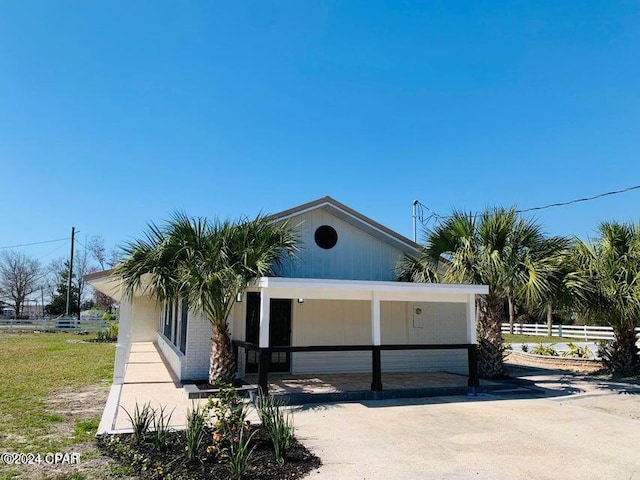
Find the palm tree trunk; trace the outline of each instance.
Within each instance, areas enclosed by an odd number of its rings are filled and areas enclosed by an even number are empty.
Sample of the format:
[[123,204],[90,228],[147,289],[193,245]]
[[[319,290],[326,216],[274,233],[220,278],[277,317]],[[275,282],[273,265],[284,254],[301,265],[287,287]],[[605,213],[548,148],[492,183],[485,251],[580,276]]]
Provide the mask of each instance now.
[[233,351],[231,340],[226,322],[223,322],[223,326],[217,323],[213,323],[212,346],[210,361],[209,378],[209,383],[214,384],[223,382],[227,383],[231,383],[234,379],[236,371],[236,360]]
[[637,340],[634,325],[622,325],[620,326],[614,326],[614,340],[606,351],[602,358],[604,366],[609,369],[612,373],[627,376],[634,375],[640,372],[640,358],[638,355],[638,348],[636,344]]
[[514,334],[514,330],[515,312],[513,300],[511,293],[510,295],[509,293],[508,298],[509,317],[510,327],[510,334]]
[[552,336],[553,322],[553,310],[552,305],[553,304],[549,303],[547,309],[547,334],[550,338]]
[[486,377],[491,378],[502,377],[506,376],[506,369],[504,365],[504,359],[503,342],[501,330],[501,325],[504,318],[504,307],[501,299],[492,295],[488,295],[481,298],[478,303],[478,354],[478,370],[480,375]]

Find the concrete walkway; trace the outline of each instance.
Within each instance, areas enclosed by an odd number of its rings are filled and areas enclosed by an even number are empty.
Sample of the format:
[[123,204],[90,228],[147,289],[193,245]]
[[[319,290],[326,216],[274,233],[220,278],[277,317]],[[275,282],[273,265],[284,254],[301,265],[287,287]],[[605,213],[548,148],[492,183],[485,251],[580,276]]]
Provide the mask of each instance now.
[[[167,415],[171,413],[170,425],[175,428],[185,428],[187,411],[195,406],[206,404],[206,399],[189,399],[187,393],[177,379],[173,377],[159,350],[153,342],[138,342],[132,344],[128,361],[126,365],[123,385],[112,385],[98,433],[115,433],[131,431],[131,421],[127,412],[132,416],[137,405],[141,408],[147,403],[157,410],[164,406]],[[310,393],[317,394],[341,392],[351,393],[361,391],[370,391],[371,374],[299,375],[271,374],[269,380],[270,392],[275,394],[294,393]],[[391,391],[395,389],[408,391],[424,387],[425,392],[419,395],[439,395],[464,392],[468,389],[466,376],[439,372],[434,373],[383,373],[384,390]],[[482,388],[496,387],[493,382],[481,381]],[[257,384],[257,378],[249,376],[247,380],[254,380]]]
[[132,428],[127,412],[132,415],[137,404],[141,407],[148,402],[153,408],[158,409],[164,405],[167,416],[171,412],[171,425],[176,428],[183,428],[186,424],[186,415],[188,410],[198,403],[204,403],[206,400],[189,400],[181,384],[171,375],[170,370],[164,362],[160,353],[152,342],[132,343],[131,351],[125,372],[123,385],[113,385],[107,402],[98,433],[112,433],[128,431]]

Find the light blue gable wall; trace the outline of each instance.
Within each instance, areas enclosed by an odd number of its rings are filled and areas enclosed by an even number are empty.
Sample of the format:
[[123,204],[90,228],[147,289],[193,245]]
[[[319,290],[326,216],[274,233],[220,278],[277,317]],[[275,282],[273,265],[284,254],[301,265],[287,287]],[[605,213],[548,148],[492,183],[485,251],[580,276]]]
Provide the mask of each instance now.
[[[301,243],[297,261],[286,265],[277,273],[281,276],[296,278],[309,278],[386,281],[395,279],[394,269],[398,261],[402,258],[403,252],[394,246],[379,239],[322,209],[318,209],[293,217],[288,221],[294,226],[298,225]],[[337,231],[338,239],[336,246],[328,250],[322,249],[315,244],[314,233],[320,225],[330,225]]]

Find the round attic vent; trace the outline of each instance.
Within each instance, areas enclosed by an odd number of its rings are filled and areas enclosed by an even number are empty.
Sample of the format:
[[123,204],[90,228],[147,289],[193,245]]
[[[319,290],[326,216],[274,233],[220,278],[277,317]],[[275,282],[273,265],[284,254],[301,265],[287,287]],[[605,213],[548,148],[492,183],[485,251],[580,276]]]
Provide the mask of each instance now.
[[334,247],[337,243],[338,237],[336,230],[332,227],[328,225],[322,225],[316,229],[314,236],[315,242],[320,248],[325,249],[330,249]]

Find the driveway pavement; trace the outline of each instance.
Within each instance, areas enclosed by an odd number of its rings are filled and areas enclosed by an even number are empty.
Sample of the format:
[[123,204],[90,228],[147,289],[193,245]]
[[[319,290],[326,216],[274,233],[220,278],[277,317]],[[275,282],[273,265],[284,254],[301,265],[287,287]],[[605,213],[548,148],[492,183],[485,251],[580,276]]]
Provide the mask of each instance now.
[[603,377],[587,377],[553,371],[518,369],[513,372],[525,384],[490,395],[316,405],[299,408],[295,415],[296,435],[322,458],[323,466],[308,477],[312,479],[468,479],[640,479],[640,387],[639,383],[612,382]]

